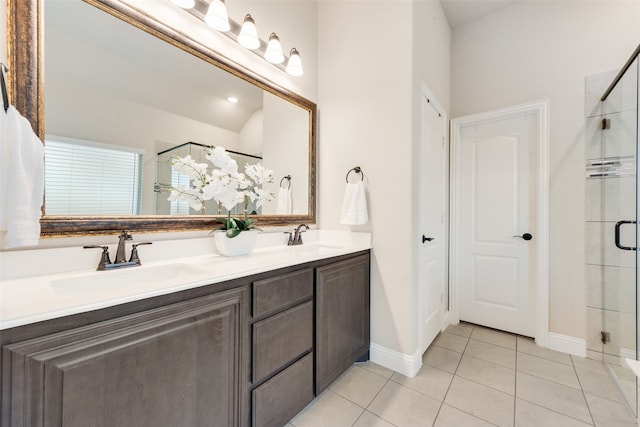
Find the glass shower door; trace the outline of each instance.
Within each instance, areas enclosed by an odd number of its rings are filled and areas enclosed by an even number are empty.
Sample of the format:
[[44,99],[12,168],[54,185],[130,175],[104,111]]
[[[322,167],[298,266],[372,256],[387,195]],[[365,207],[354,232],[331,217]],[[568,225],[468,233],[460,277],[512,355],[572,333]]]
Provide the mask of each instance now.
[[630,409],[637,416],[636,377],[626,364],[625,359],[637,360],[637,267],[638,263],[637,190],[638,176],[637,172],[638,130],[638,61],[637,57],[603,103],[604,117],[602,124],[602,143],[603,148],[601,188],[602,240],[602,261],[599,271],[602,288],[603,359],[617,383]]

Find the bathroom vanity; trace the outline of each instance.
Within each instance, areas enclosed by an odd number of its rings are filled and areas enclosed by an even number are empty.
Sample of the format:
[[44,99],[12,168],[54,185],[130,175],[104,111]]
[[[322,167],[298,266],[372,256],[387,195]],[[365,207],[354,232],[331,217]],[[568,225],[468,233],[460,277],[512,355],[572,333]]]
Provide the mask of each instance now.
[[[129,301],[89,311],[76,307],[77,313],[7,328],[1,331],[2,359],[2,427],[37,426],[283,426],[355,361],[368,356],[369,340],[369,249],[356,247],[333,249],[310,245],[293,250],[285,263],[286,250],[259,250],[246,258],[249,272],[242,274],[242,258],[216,259],[217,268],[212,268],[210,283],[206,283],[205,267],[193,265],[192,276],[186,273],[175,283],[192,281],[186,289],[175,291],[176,286],[164,289],[157,295],[145,298],[131,297]],[[80,276],[60,278],[49,282],[67,284],[61,299],[74,300],[73,287]],[[239,271],[215,275],[226,264]],[[111,273],[91,272],[86,277]],[[280,267],[270,269],[269,262]]]

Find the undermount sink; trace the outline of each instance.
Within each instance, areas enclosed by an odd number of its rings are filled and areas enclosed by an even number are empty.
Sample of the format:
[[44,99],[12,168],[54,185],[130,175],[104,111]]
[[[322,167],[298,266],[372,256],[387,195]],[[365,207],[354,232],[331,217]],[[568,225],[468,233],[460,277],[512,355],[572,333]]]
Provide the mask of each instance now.
[[132,267],[108,271],[97,271],[72,277],[53,280],[50,283],[54,291],[61,296],[76,296],[99,291],[110,291],[134,287],[138,290],[144,290],[146,286],[157,288],[159,284],[165,283],[169,284],[178,283],[180,279],[189,279],[196,275],[207,273],[206,269],[182,263],[151,266]]
[[293,246],[288,246],[287,249],[288,253],[294,253],[304,255],[319,255],[328,254],[336,251],[343,248],[342,246],[328,243],[318,242],[311,243],[305,243],[301,245]]

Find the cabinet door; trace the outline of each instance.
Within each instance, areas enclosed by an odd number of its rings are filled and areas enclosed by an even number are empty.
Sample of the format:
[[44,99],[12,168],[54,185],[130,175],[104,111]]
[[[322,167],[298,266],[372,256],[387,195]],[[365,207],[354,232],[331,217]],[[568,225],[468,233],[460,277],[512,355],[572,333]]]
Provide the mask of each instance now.
[[247,374],[241,361],[244,337],[242,331],[246,309],[246,288],[240,288],[77,329],[3,347],[4,362],[10,365],[10,393],[3,393],[3,398],[10,398],[11,426],[103,427],[148,426],[187,427],[245,425],[247,391],[240,376]]
[[364,255],[316,269],[316,393],[317,396],[354,362],[368,352],[369,343],[369,257]]

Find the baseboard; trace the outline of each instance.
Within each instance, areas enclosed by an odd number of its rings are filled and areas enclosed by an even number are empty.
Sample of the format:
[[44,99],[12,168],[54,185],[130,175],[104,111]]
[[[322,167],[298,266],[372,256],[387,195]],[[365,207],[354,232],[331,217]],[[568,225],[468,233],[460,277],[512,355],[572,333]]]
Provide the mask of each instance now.
[[637,360],[636,359],[636,351],[632,349],[622,348],[620,348],[620,364],[625,367],[625,359]]
[[370,360],[375,363],[397,372],[408,377],[414,377],[420,369],[422,365],[422,355],[418,350],[415,354],[411,355],[404,354],[377,344],[371,342],[370,347]]
[[586,341],[582,339],[555,333],[549,331],[547,338],[547,348],[557,351],[582,357],[586,357],[587,352]]

